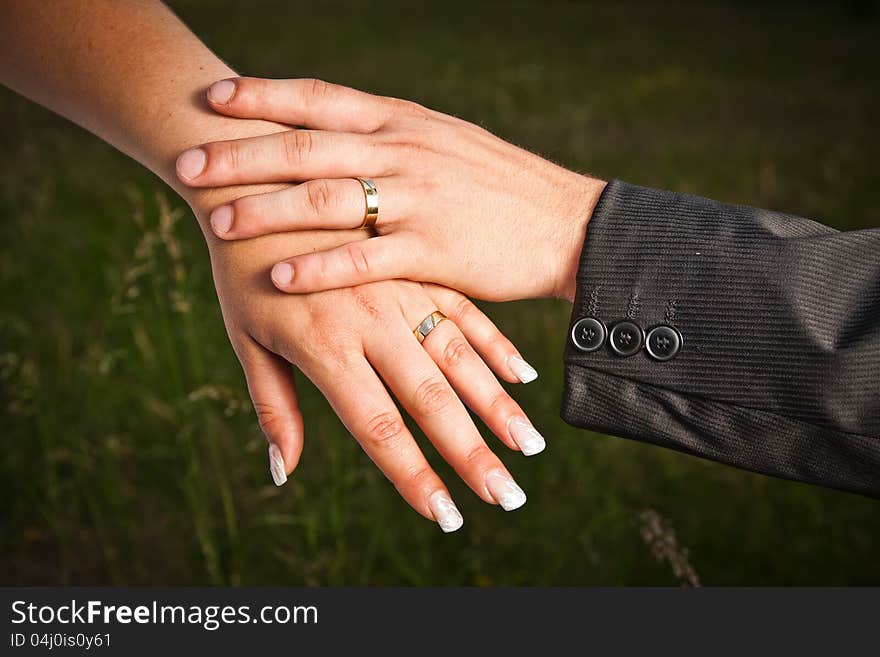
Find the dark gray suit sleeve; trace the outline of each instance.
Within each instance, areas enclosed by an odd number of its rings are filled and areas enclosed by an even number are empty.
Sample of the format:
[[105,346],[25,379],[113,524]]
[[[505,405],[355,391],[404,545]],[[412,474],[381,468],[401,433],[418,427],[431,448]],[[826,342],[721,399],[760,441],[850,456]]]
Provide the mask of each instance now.
[[[880,497],[880,228],[845,232],[799,217],[612,181],[606,188],[588,226],[577,279],[577,290],[565,353],[565,386],[561,417],[572,425],[624,437],[645,441],[761,473]],[[596,351],[581,351],[571,333],[577,320],[595,316],[609,329],[626,318],[647,331],[658,324],[674,327],[683,338],[681,349],[672,360],[656,361],[645,348],[626,358],[612,352],[609,335]]]

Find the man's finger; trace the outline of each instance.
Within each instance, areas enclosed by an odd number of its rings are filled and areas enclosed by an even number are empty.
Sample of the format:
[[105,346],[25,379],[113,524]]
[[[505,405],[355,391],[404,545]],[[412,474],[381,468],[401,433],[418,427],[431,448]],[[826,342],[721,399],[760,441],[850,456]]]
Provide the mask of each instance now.
[[371,137],[352,133],[341,133],[306,130],[289,130],[257,137],[207,143],[183,152],[176,161],[176,171],[180,180],[191,187],[212,187],[240,184],[301,181],[319,178],[380,177],[390,169],[389,158],[390,152]]
[[[363,225],[366,212],[365,189],[357,179],[316,179],[278,191],[243,197],[213,210],[210,216],[211,228],[217,236],[226,240],[243,239],[280,232],[323,229],[356,229]],[[381,215],[375,227],[380,233],[390,231],[395,221],[403,216],[411,207],[410,196],[395,177],[373,181],[382,191]]]
[[273,268],[271,274],[273,282],[278,289],[290,293],[306,293],[354,286],[370,282],[399,278],[407,278],[414,272],[422,279],[430,275],[430,271],[424,269],[416,271],[412,266],[420,260],[414,248],[410,248],[406,240],[396,236],[390,235],[381,237],[354,241],[331,250],[300,255],[277,264]]
[[261,119],[322,130],[361,132],[373,132],[383,125],[393,112],[395,100],[315,79],[295,79],[279,80],[244,77],[218,81],[208,89],[207,98],[211,107],[220,113],[240,118]]

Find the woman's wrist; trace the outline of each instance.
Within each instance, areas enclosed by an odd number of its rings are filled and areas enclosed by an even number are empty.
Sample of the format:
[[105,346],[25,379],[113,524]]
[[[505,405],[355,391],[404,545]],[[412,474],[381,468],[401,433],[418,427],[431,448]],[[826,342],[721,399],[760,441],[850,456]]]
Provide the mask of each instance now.
[[576,179],[567,193],[570,206],[568,221],[563,223],[565,229],[561,231],[559,249],[560,258],[554,294],[558,298],[573,302],[576,288],[576,280],[589,222],[600,197],[607,183],[602,180],[575,173]]

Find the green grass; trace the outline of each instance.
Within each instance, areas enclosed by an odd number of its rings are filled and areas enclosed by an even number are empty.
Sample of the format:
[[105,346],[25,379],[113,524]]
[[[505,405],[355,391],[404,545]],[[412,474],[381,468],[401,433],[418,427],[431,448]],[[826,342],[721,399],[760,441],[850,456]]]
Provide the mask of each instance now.
[[[526,507],[510,515],[481,503],[431,454],[466,516],[465,529],[447,537],[408,508],[350,438],[316,390],[300,379],[308,442],[301,465],[282,490],[270,485],[263,440],[250,409],[241,373],[225,336],[200,235],[182,203],[150,174],[82,131],[6,91],[1,91],[0,209],[0,584],[258,584],[359,585],[678,584],[663,550],[676,534],[673,561],[684,554],[705,584],[879,584],[880,506],[866,498],[765,478],[645,445],[575,430],[558,419],[567,307],[555,302],[523,302],[486,308],[541,372],[540,381],[513,392],[550,441],[547,452],[533,459],[502,455],[530,497]],[[172,2],[205,41],[243,73],[274,76],[314,75],[383,93],[404,96],[480,123],[504,137],[579,170],[812,216],[845,230],[880,225],[877,117],[880,113],[878,23],[835,8],[738,4],[389,4],[282,3],[281,16],[266,3]]]

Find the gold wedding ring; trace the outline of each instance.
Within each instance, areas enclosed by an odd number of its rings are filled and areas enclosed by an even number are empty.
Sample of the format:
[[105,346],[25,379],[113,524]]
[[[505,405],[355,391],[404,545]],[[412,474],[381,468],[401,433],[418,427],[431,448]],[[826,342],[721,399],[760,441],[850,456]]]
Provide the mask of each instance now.
[[357,178],[363,188],[365,196],[365,205],[366,205],[364,218],[360,228],[371,227],[375,225],[378,218],[379,208],[379,197],[378,190],[375,184],[371,179]]
[[438,310],[433,312],[423,320],[413,332],[420,344],[424,341],[430,332],[441,322],[448,318],[443,313]]

